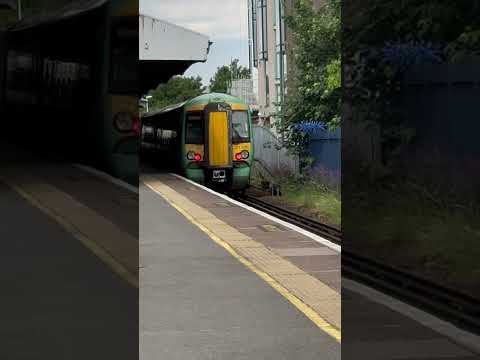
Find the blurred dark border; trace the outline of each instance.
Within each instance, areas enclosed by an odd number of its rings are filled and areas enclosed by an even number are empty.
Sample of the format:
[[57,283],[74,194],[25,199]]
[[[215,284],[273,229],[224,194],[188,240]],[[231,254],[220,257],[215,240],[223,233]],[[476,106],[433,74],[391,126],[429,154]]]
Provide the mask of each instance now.
[[[478,136],[480,124],[477,120],[480,89],[480,1],[407,1],[370,0],[360,2],[344,1],[342,11],[343,43],[342,192],[342,256],[343,276],[372,286],[450,322],[467,331],[478,332],[480,328],[480,264],[480,172]],[[351,295],[346,289],[342,309],[344,359],[349,357],[348,345],[360,339],[366,342],[384,338],[389,341],[387,325],[396,320],[380,306],[371,301],[366,307],[363,298]],[[417,331],[407,321],[400,324],[392,337],[399,341]],[[360,311],[376,325],[363,330],[358,324]]]

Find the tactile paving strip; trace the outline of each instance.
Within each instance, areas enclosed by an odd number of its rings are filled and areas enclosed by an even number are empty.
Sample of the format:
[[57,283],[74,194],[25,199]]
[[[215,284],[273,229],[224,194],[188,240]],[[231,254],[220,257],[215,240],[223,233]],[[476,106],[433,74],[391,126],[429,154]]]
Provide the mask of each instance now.
[[138,286],[138,241],[129,234],[123,231],[110,221],[84,204],[76,200],[71,196],[39,178],[29,173],[18,170],[12,172],[7,176],[0,176],[0,179],[10,186],[58,223],[66,230],[85,245],[92,252],[108,265],[117,273],[132,285]]

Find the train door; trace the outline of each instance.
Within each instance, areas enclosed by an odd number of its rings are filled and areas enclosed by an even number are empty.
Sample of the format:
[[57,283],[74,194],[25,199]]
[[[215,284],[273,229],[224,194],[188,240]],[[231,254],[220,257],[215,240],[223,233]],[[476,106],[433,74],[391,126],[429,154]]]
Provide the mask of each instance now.
[[232,156],[232,149],[231,108],[228,104],[217,103],[213,103],[206,106],[205,110],[206,132],[206,159],[208,167],[212,170],[206,173],[208,179],[214,182],[225,183],[231,178]]

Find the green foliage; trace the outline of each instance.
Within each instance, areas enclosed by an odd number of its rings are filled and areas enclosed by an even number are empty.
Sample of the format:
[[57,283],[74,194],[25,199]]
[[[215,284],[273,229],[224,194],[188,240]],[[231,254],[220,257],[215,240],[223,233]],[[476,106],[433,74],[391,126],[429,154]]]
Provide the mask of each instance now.
[[330,93],[340,88],[341,88],[341,61],[339,57],[333,60],[326,66],[325,73],[326,92]]
[[205,92],[205,88],[202,84],[202,80],[200,76],[194,77],[190,77],[174,76],[167,83],[159,85],[155,90],[151,90],[149,93],[152,97],[149,102],[150,106],[149,110],[160,109],[169,105],[182,102],[200,95]]
[[480,40],[478,33],[480,29],[480,18],[477,14],[480,10],[480,0],[451,0],[439,1],[431,0],[427,1],[419,0],[368,0],[363,2],[358,9],[351,7],[351,13],[346,15],[346,23],[353,23],[353,28],[351,32],[347,32],[344,38],[346,52],[354,53],[362,44],[381,45],[387,40],[402,39],[406,41],[413,39],[423,39],[435,42],[446,43],[449,49],[450,61],[459,56],[459,52],[478,55]]
[[381,61],[383,56],[381,49],[387,42],[398,41],[405,43],[413,41],[421,41],[440,45],[445,50],[446,60],[451,63],[466,61],[480,54],[480,17],[473,15],[480,10],[480,0],[460,0],[432,1],[410,0],[367,0],[357,8],[352,5],[347,6],[348,13],[344,14],[346,24],[352,24],[350,28],[346,28],[343,38],[344,46],[343,62],[345,66],[344,101],[352,107],[353,120],[369,124],[373,123],[380,126],[384,163],[394,161],[415,138],[415,130],[408,126],[396,103],[399,101],[402,82],[402,70],[397,66]]
[[225,65],[221,67],[218,67],[216,72],[210,81],[210,92],[227,93],[232,79],[250,78],[250,73],[249,69],[238,64],[240,59],[235,59],[231,61],[230,65]]
[[284,118],[279,130],[284,133],[288,147],[302,154],[308,141],[305,135],[294,130],[294,125],[305,121],[317,121],[325,123],[331,130],[340,126],[341,86],[341,66],[340,53],[341,45],[340,0],[328,0],[320,10],[314,10],[311,0],[295,0],[292,14],[285,18],[288,29],[293,34],[295,45],[289,55],[293,57],[295,68],[292,79],[290,79],[289,90],[285,100],[285,109]]
[[[386,56],[382,49],[388,43],[431,43],[441,46],[443,62],[460,62],[478,54],[480,22],[478,15],[480,1],[476,0],[366,0],[361,2],[352,2],[344,8],[345,30],[343,38],[344,89],[343,98],[351,116],[348,120],[375,126],[380,132],[383,166],[377,168],[376,162],[364,164],[352,154],[342,157],[342,165],[350,170],[343,175],[342,191],[351,201],[352,206],[344,207],[344,219],[345,238],[362,239],[351,243],[355,251],[375,256],[382,261],[446,285],[450,285],[479,293],[478,287],[480,272],[478,261],[479,252],[471,252],[480,239],[479,212],[475,197],[478,181],[464,181],[478,177],[458,176],[458,168],[464,173],[472,174],[453,148],[449,148],[449,154],[434,151],[435,143],[422,146],[419,140],[416,144],[415,123],[403,110],[401,101],[402,71],[396,63],[380,61]],[[425,121],[429,121],[429,104],[425,104]],[[415,96],[416,89],[410,89],[408,95]],[[448,162],[446,155],[454,155]],[[351,228],[355,233],[346,233]]]

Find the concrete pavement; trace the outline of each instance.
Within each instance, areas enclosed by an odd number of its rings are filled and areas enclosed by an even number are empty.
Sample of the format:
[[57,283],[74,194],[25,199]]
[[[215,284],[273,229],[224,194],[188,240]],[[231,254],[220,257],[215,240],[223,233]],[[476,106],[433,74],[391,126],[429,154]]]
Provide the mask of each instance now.
[[0,300],[0,358],[8,360],[25,359],[135,359],[138,355],[138,316],[134,313],[138,305],[138,290],[111,271],[108,266],[54,220],[4,184],[0,182],[0,237],[2,244],[0,255],[0,282],[2,289]]
[[480,360],[480,337],[462,330],[420,310],[390,297],[382,293],[348,279],[342,279],[342,300],[343,316],[347,323],[344,329],[344,340],[342,344],[342,358],[350,360],[367,358],[373,360],[401,359],[406,360]]
[[0,140],[0,286],[0,359],[10,360],[67,359],[138,359],[138,289],[135,285],[138,281],[138,195],[126,190],[60,159],[46,158]]
[[326,332],[322,330],[303,313],[269,284],[226,251],[155,192],[141,185],[140,192],[140,348],[142,360],[157,359],[201,360],[206,359],[299,359],[340,359],[340,343]]

